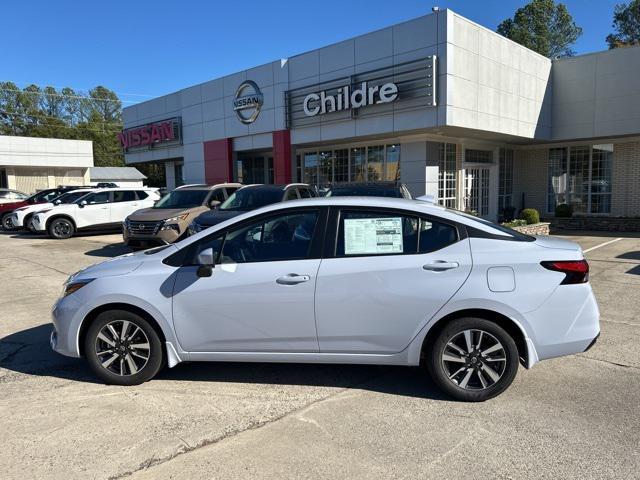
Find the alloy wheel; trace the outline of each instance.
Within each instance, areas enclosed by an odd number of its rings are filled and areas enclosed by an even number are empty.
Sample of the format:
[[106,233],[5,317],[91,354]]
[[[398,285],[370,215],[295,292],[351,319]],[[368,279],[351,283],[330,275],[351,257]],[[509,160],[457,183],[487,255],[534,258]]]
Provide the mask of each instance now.
[[442,353],[441,359],[444,370],[449,380],[458,387],[467,390],[482,390],[492,387],[501,379],[505,372],[507,364],[507,353],[504,347],[496,337],[486,331],[478,329],[468,329],[458,333],[448,340]]
[[115,320],[105,325],[98,333],[95,344],[95,350],[97,357],[103,368],[114,374],[121,376],[127,376],[134,375],[144,369],[150,359],[151,345],[147,336],[140,326],[128,320]]
[[64,221],[59,221],[54,224],[53,229],[56,236],[61,237],[65,237],[71,234],[71,227],[69,223]]

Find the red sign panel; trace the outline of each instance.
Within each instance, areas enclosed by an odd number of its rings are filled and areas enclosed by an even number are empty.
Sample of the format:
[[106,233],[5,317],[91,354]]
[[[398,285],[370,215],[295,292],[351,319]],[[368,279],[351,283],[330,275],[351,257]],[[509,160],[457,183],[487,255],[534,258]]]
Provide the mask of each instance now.
[[181,118],[174,118],[165,120],[123,130],[118,136],[120,144],[124,151],[138,147],[144,147],[151,148],[160,144],[179,143],[181,140]]

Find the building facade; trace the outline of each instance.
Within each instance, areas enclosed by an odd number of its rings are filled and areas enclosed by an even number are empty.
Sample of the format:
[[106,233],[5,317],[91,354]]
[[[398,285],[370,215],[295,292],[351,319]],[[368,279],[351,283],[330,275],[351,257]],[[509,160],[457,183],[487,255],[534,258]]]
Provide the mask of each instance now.
[[531,207],[552,215],[557,204],[570,203],[576,215],[640,216],[640,189],[637,184],[640,161],[640,48],[628,48],[551,61],[449,10],[444,10],[286,59],[282,59],[125,108],[125,129],[119,136],[128,164],[163,161],[169,188],[181,183],[236,181],[247,183],[283,183],[301,181],[316,184],[361,181],[403,181],[414,195],[432,194],[444,205],[470,211],[495,221],[507,210]]
[[89,183],[89,168],[93,166],[93,149],[91,141],[26,137],[12,136],[0,136],[0,188],[11,188],[30,194],[42,189],[50,188],[62,185],[85,185]]

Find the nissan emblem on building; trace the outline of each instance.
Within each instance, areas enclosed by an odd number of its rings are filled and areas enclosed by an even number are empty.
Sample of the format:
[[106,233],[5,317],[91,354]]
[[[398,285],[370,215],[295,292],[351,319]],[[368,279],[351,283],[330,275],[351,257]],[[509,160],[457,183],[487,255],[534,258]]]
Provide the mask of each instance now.
[[245,124],[250,124],[254,122],[259,115],[263,102],[263,95],[260,89],[256,83],[250,80],[244,82],[237,88],[233,104],[233,108],[239,120]]

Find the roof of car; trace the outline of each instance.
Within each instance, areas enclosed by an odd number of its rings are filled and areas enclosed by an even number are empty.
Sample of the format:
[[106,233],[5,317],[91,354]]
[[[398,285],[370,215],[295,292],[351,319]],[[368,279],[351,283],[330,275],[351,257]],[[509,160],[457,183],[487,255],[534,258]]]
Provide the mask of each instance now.
[[204,184],[190,184],[179,186],[174,190],[211,190],[216,188],[225,187],[242,187],[243,185],[239,183],[219,183],[214,185]]
[[303,186],[308,187],[308,184],[300,183],[292,183],[288,184],[256,184],[246,185],[241,188],[245,189],[249,188],[254,189],[258,189],[268,191],[281,191],[287,188],[295,186]]

